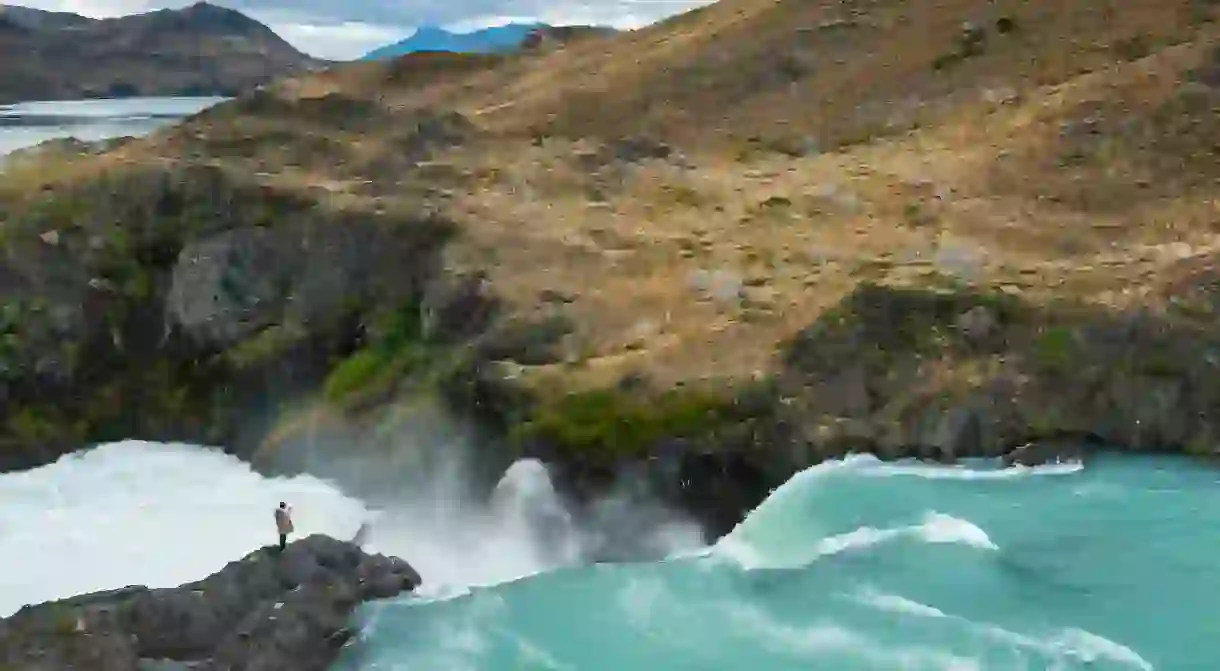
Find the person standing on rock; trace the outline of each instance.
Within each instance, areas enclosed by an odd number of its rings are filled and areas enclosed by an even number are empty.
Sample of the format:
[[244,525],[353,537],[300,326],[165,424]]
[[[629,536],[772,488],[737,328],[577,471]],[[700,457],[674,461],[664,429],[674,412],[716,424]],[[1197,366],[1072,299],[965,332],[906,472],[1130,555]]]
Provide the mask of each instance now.
[[280,502],[278,507],[275,511],[275,520],[279,537],[279,549],[281,552],[286,548],[287,536],[294,531],[293,523],[291,517],[291,508],[284,502]]

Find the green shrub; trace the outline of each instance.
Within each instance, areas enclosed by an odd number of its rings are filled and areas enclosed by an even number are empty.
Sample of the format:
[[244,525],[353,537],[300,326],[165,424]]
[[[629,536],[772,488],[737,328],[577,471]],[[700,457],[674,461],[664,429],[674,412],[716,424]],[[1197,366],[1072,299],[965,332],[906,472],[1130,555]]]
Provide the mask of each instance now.
[[653,445],[664,438],[697,438],[709,435],[731,418],[731,403],[721,396],[700,391],[674,390],[658,395],[632,394],[616,389],[603,389],[567,395],[556,402],[544,404],[533,412],[532,417],[514,429],[510,436],[516,442],[537,440],[551,443],[561,450],[586,453],[592,456],[613,457],[641,456]]

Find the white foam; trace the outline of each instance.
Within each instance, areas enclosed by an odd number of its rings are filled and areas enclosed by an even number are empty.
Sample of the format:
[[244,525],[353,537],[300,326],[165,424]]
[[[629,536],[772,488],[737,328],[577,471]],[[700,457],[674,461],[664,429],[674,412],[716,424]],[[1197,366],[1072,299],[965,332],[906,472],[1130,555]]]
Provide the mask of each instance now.
[[961,624],[965,629],[992,640],[1008,644],[1020,649],[1035,651],[1055,658],[1057,662],[1076,660],[1090,665],[1105,659],[1145,671],[1154,671],[1154,667],[1133,650],[1113,641],[1081,629],[1067,629],[1052,637],[1044,639],[1012,631],[993,624],[974,622],[958,616],[948,614],[934,607],[912,601],[900,596],[883,593],[872,589],[863,589],[853,596],[856,601],[883,611],[937,619],[949,619]]
[[1139,668],[1144,671],[1153,671],[1153,666],[1136,652],[1116,642],[1080,629],[1068,629],[1050,642],[1050,646],[1078,658],[1090,665],[1100,659],[1108,659]]
[[879,462],[871,468],[861,470],[861,474],[876,477],[907,476],[928,479],[963,480],[1005,480],[1035,476],[1060,476],[1071,475],[1083,471],[1084,463],[1077,461],[1071,461],[1033,466],[1016,465],[1000,469],[976,469],[963,465],[935,465],[906,463],[888,464]]
[[775,652],[798,655],[811,663],[825,663],[827,655],[866,661],[877,668],[910,669],[924,669],[939,671],[974,671],[982,668],[977,661],[922,646],[887,647],[870,637],[825,620],[807,624],[794,625],[778,621],[759,608],[748,606],[733,606],[728,609],[728,615],[734,623],[754,636],[763,646]]
[[926,515],[923,524],[910,530],[928,543],[939,544],[961,544],[985,550],[995,550],[999,549],[982,529],[967,521],[933,511]]
[[888,594],[870,589],[860,591],[855,598],[861,603],[886,612],[932,618],[948,618],[947,614],[937,608],[916,602],[897,595]]
[[236,458],[219,451],[186,445],[125,441],[74,454],[38,469],[0,476],[0,616],[11,614],[23,605],[136,584],[166,588],[202,578],[256,549],[276,542],[272,511],[280,500],[292,502],[297,536],[320,533],[351,538],[367,514],[362,504],[314,477],[264,478]]
[[[810,528],[812,522],[806,509],[807,492],[823,479],[838,473],[867,466],[878,461],[870,456],[850,456],[843,459],[826,461],[801,471],[775,490],[728,534],[715,543],[712,554],[717,557],[730,560],[748,569],[770,567],[794,567],[803,565],[819,556],[818,552],[811,551],[805,539],[817,536],[817,530]],[[794,539],[792,529],[801,529],[802,535]]]
[[851,597],[857,602],[883,611],[929,618],[952,620],[977,635],[1021,649],[1033,651],[1053,657],[1058,663],[1073,659],[1090,665],[1101,660],[1108,660],[1145,671],[1154,671],[1154,667],[1133,650],[1113,641],[1081,629],[1068,629],[1046,639],[1011,631],[994,624],[972,621],[927,605],[912,601],[897,595],[888,594],[869,588],[860,590]]
[[378,511],[365,545],[369,550],[404,557],[425,577],[419,594],[433,601],[466,595],[471,587],[484,587],[513,581],[580,560],[579,535],[556,496],[544,466],[536,461],[517,462],[507,471],[496,488],[490,508],[463,499],[454,487],[439,487],[432,491],[414,492],[389,509]]
[[1116,642],[1080,629],[1067,629],[1050,638],[1044,639],[1011,631],[995,625],[972,623],[962,619],[974,630],[990,639],[1052,656],[1062,661],[1074,659],[1091,665],[1103,659],[1108,660],[1145,671],[1154,671],[1154,667],[1133,650]]
[[866,526],[844,533],[822,538],[810,543],[801,535],[785,534],[781,543],[770,546],[745,537],[730,535],[715,546],[712,555],[731,561],[746,570],[799,568],[825,557],[868,548],[903,537],[917,538],[928,544],[956,544],[991,551],[1000,549],[983,530],[968,521],[931,511],[925,514],[921,524],[882,529]]
[[[516,463],[502,476],[490,506],[468,495],[461,462],[446,458],[412,470],[419,478],[376,510],[345,494],[335,485],[315,477],[269,478],[254,472],[247,464],[221,451],[191,445],[124,441],[73,454],[43,468],[0,476],[0,615],[7,615],[26,604],[137,584],[164,588],[200,579],[257,548],[276,542],[272,511],[280,500],[292,503],[297,538],[317,532],[350,539],[365,525],[365,549],[406,558],[425,579],[418,596],[430,600],[450,599],[469,593],[471,588],[497,585],[579,562],[585,531],[576,527],[558,499],[544,465],[531,460]],[[656,542],[672,549],[689,548],[692,535],[661,527]]]
[[586,557],[623,539],[655,548],[660,556],[702,545],[702,533],[690,531],[672,511],[649,501],[648,491],[620,500],[599,500],[598,515],[573,518],[554,487],[545,464],[528,458],[509,465],[488,497],[485,468],[486,454],[470,430],[434,402],[423,400],[403,405],[373,428],[348,426],[323,412],[310,411],[302,415],[301,426],[311,429],[277,445],[263,456],[282,466],[330,476],[347,491],[362,496],[377,513],[362,543],[367,550],[403,557],[414,565],[425,581],[414,597],[435,601],[461,597],[474,588],[489,587],[534,576],[542,572],[583,562]]
[[[808,538],[819,538],[817,526],[820,522],[810,502],[810,495],[829,478],[850,477],[886,478],[903,476],[932,480],[1003,480],[1036,476],[1062,476],[1080,472],[1085,467],[1080,463],[1063,463],[1032,467],[1016,466],[1003,469],[977,469],[968,467],[884,462],[872,455],[862,454],[824,462],[798,473],[773,492],[727,535],[714,544],[713,554],[733,561],[746,568],[784,568],[801,566],[822,556],[870,546],[901,536],[914,533],[928,543],[957,543],[990,550],[997,549],[986,533],[973,524],[947,516],[932,514],[917,529],[905,528],[880,529],[866,525],[849,532],[820,539],[813,548]],[[791,530],[800,528],[802,533],[794,535]]]
[[[596,531],[578,526],[558,498],[544,464],[534,460],[522,460],[512,465],[501,478],[492,495],[490,506],[464,498],[451,487],[440,487],[398,500],[393,509],[380,512],[370,531],[367,549],[407,558],[423,576],[425,583],[418,591],[418,597],[434,602],[468,595],[472,588],[490,587],[527,578],[549,571],[582,563]],[[662,525],[650,530],[653,543],[673,554],[689,553],[701,543],[702,536],[680,524]]]

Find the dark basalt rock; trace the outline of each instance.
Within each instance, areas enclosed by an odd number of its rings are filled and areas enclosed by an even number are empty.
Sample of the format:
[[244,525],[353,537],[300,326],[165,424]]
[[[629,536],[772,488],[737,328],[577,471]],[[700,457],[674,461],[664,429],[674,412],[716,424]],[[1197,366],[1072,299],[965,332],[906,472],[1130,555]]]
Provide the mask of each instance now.
[[415,589],[423,582],[418,573],[403,559],[363,553],[356,545],[316,534],[289,545],[282,554],[274,548],[260,549],[201,581],[174,588],[154,589],[136,586],[26,607],[0,623],[0,669],[130,671],[149,669],[184,669],[224,671],[309,671],[326,669],[353,633],[349,627],[352,610],[365,600],[390,598]]
[[1089,450],[1088,446],[1081,441],[1061,440],[1031,442],[1017,447],[1002,456],[1002,461],[1005,467],[1018,466],[1036,466],[1060,463],[1079,463],[1084,461]]

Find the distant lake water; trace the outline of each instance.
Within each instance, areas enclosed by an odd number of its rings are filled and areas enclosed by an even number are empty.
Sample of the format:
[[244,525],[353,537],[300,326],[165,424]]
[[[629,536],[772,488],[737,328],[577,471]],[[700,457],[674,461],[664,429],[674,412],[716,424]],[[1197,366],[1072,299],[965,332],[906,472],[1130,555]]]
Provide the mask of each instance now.
[[0,106],[0,156],[53,139],[71,137],[88,142],[126,136],[141,136],[226,100],[221,97],[146,97],[140,98],[26,102]]

